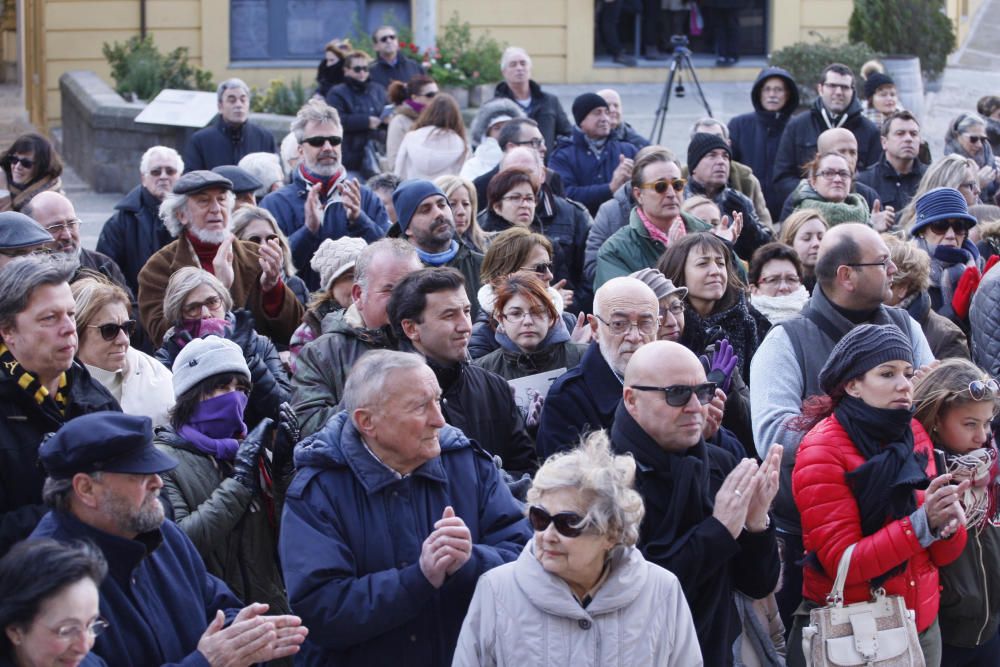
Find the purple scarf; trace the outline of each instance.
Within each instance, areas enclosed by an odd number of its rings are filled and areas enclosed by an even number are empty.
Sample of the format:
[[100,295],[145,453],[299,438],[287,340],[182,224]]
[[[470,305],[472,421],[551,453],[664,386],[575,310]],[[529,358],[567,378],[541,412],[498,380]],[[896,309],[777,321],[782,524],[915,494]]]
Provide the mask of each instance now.
[[214,335],[224,338],[229,338],[232,332],[230,323],[227,319],[211,318],[203,319],[183,319],[168,333],[179,348],[183,348],[187,343],[196,338],[204,338],[210,335]]
[[244,437],[247,430],[243,418],[248,399],[247,395],[241,391],[237,390],[201,401],[196,407],[188,423],[180,427],[179,434],[194,445],[198,450],[221,460],[232,461],[240,444],[235,436]]

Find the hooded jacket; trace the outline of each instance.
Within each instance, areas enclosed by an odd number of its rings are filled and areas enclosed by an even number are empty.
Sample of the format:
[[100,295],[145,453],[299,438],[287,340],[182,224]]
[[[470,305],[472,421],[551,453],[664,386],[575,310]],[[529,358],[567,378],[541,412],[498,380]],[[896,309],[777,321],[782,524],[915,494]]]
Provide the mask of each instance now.
[[[824,107],[822,97],[817,97],[811,108],[789,120],[782,135],[773,164],[773,191],[782,203],[797,185],[802,177],[802,166],[816,156],[818,135],[829,128],[824,116]],[[878,162],[882,154],[881,142],[879,129],[864,116],[856,91],[844,114],[845,118],[840,126],[851,131],[856,138],[858,147],[857,173]]]
[[183,160],[185,172],[200,170],[210,170],[217,166],[237,165],[242,158],[251,153],[262,152],[277,154],[277,147],[273,134],[249,121],[237,126],[230,125],[219,115],[210,125],[194,133],[188,141],[183,152]]
[[[291,606],[308,627],[322,630],[311,632],[295,662],[299,665],[338,665],[342,667],[377,665],[450,665],[457,636],[480,574],[515,558],[532,535],[519,504],[509,492],[491,458],[457,429],[446,425],[439,432],[440,453],[403,478],[372,456],[346,412],[340,412],[318,433],[295,446],[296,474],[287,492],[279,548]],[[421,546],[449,504],[468,527],[473,544],[470,560],[436,590],[422,574],[419,563]]]
[[[761,71],[752,87],[751,100],[755,111],[736,116],[728,123],[733,159],[749,166],[760,182],[771,218],[778,221],[784,199],[779,197],[774,187],[772,170],[782,135],[788,122],[799,103],[798,87],[790,74],[782,68],[768,67]],[[784,81],[788,94],[785,105],[778,111],[765,111],[761,104],[761,92],[765,80],[776,76]]]

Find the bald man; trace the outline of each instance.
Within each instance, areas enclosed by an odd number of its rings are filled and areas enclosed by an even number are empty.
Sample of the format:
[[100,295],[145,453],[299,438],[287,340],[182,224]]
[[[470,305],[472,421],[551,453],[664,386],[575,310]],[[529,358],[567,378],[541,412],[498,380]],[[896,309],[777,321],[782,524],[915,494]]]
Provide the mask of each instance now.
[[623,107],[620,95],[613,88],[598,90],[597,94],[608,103],[609,113],[612,129],[611,138],[629,143],[640,149],[650,145],[650,141],[641,135],[627,122],[623,118]]
[[658,340],[633,353],[624,377],[623,399],[617,411],[610,435],[615,452],[632,454],[637,463],[636,488],[643,497],[646,509],[638,545],[646,559],[672,571],[680,580],[690,607],[706,665],[732,665],[732,645],[742,626],[733,600],[736,590],[755,600],[766,597],[775,589],[780,572],[776,537],[767,512],[778,489],[781,446],[775,446],[760,468],[753,459],[738,460],[731,453],[704,441],[702,434],[715,384],[707,382],[704,368],[696,356],[681,344]]
[[614,420],[615,410],[621,397],[621,385],[627,364],[636,350],[655,340],[660,320],[658,299],[652,289],[636,278],[620,277],[609,280],[597,290],[594,299],[593,315],[588,316],[594,339],[585,353],[579,365],[556,379],[549,391],[542,410],[536,441],[536,450],[542,460],[553,453],[572,448],[578,444],[582,435],[590,431],[609,428]]
[[778,594],[779,607],[786,627],[790,627],[791,615],[801,599],[801,568],[793,564],[800,559],[802,550],[800,521],[791,493],[791,474],[796,450],[804,433],[795,428],[794,421],[800,415],[804,399],[822,394],[818,384],[818,375],[835,344],[852,328],[863,323],[896,325],[912,342],[915,367],[933,363],[933,355],[920,326],[905,310],[883,305],[890,295],[891,278],[896,272],[887,246],[877,232],[864,224],[846,223],[831,228],[821,241],[816,267],[817,284],[800,317],[773,327],[757,349],[750,366],[750,398],[752,427],[759,454],[763,457],[774,442],[785,447],[781,466],[782,484],[774,509],[779,538],[785,542],[786,555],[782,589]]

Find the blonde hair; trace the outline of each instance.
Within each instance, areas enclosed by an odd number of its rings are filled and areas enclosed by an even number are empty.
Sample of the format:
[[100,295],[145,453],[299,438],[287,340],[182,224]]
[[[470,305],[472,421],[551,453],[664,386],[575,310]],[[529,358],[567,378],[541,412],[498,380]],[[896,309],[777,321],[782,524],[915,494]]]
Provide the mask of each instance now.
[[123,304],[127,313],[130,308],[130,298],[127,292],[119,286],[107,280],[103,275],[88,271],[88,276],[80,279],[70,285],[76,307],[75,320],[78,333],[81,339],[87,334],[89,326],[100,309],[109,304],[116,303]]
[[434,184],[440,188],[448,199],[458,188],[465,188],[471,204],[469,231],[472,242],[480,252],[484,252],[488,245],[488,236],[478,223],[476,215],[478,211],[478,201],[477,192],[473,184],[468,180],[460,176],[450,175],[442,175],[434,180]]
[[[968,390],[970,383],[976,381],[984,381],[990,379],[989,374],[968,360],[960,358],[950,358],[942,361],[939,365],[922,376],[914,385],[913,403],[915,410],[914,418],[918,420],[927,432],[933,434],[941,418],[952,408],[976,402]],[[996,410],[999,397],[992,391],[981,400],[991,400]]]
[[893,285],[904,285],[908,287],[907,293],[919,292],[928,289],[930,282],[930,256],[924,251],[911,243],[902,241],[895,234],[887,233],[881,235],[890,250],[890,258],[897,268],[896,272],[893,276],[891,281]]

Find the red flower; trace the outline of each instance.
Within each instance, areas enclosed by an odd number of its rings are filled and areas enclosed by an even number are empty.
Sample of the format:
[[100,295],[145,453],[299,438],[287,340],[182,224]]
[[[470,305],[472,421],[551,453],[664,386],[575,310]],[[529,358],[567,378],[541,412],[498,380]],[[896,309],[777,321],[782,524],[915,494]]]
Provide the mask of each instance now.
[[415,44],[409,44],[409,47],[412,53],[418,53],[419,49],[418,48]]

